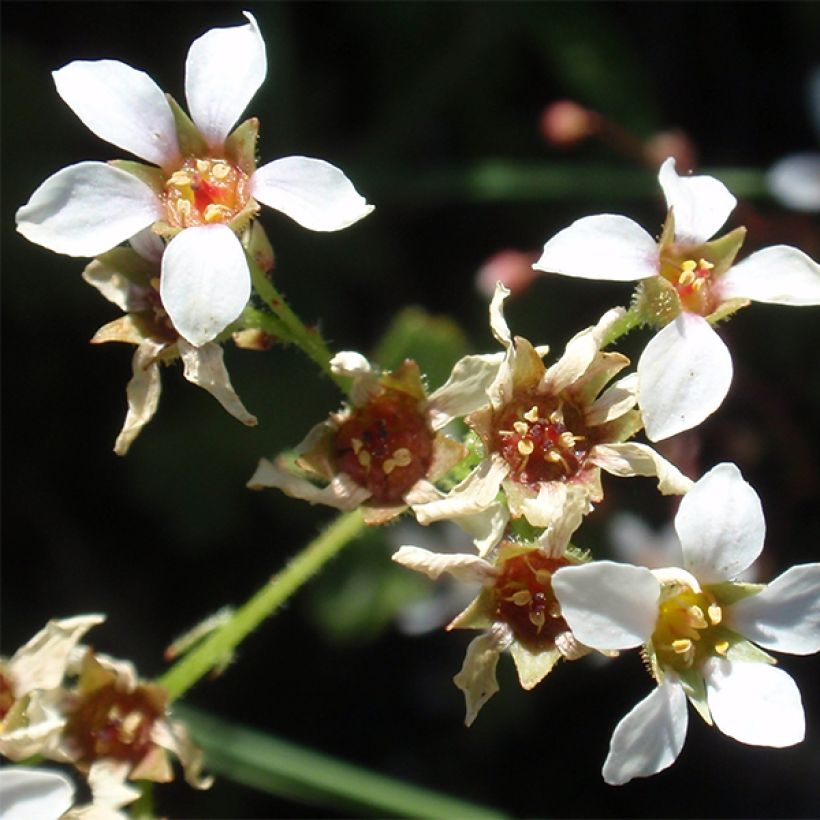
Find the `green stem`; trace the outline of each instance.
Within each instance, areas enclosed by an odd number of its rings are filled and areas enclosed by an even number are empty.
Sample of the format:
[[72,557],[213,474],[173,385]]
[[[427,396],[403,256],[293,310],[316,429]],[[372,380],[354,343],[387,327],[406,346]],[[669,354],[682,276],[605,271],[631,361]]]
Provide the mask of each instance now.
[[287,566],[235,612],[227,622],[169,669],[156,683],[167,689],[171,700],[179,698],[213,668],[225,662],[239,644],[282,604],[314,575],[320,568],[366,527],[358,510],[340,515],[330,526],[293,558]]
[[613,324],[601,343],[602,350],[610,345],[637,327],[643,324],[643,320],[638,310],[633,306]]

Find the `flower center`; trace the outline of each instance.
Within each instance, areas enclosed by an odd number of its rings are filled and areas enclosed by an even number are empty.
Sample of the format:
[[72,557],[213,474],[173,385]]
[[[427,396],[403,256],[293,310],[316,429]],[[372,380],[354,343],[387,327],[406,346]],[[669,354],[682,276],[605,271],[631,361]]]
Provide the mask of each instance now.
[[242,210],[250,197],[248,176],[236,166],[221,158],[188,158],[167,180],[161,197],[165,206],[168,223],[174,227],[183,228],[219,223],[227,223]]
[[673,285],[680,301],[681,307],[684,311],[701,315],[709,315],[716,307],[715,300],[711,294],[712,272],[715,265],[703,258],[697,260],[687,259],[677,265],[664,266],[663,276]]
[[651,640],[661,666],[670,667],[682,673],[709,656],[726,654],[729,644],[718,627],[722,620],[722,610],[713,595],[707,591],[696,592],[688,586],[676,584],[665,587],[661,597],[658,620]]
[[521,483],[533,487],[543,482],[568,479],[579,471],[591,446],[581,412],[571,404],[560,399],[525,395],[519,396],[493,417],[491,449],[501,454],[511,467],[511,477]]
[[131,693],[121,692],[111,683],[79,696],[75,705],[67,707],[70,714],[65,731],[66,736],[79,753],[81,762],[89,763],[102,758],[139,762],[153,744],[151,730],[155,722],[163,714],[163,707],[157,702],[158,698],[141,686]]
[[419,401],[406,393],[394,390],[388,390],[354,411],[342,424],[335,437],[335,454],[339,468],[372,493],[373,501],[389,504],[398,503],[412,486],[427,473],[432,461],[434,435],[429,428],[426,417],[419,409]]
[[553,647],[556,636],[570,629],[561,615],[561,609],[552,589],[551,577],[557,569],[570,564],[568,559],[547,557],[538,550],[531,550],[507,559],[500,567],[500,573],[493,588],[496,605],[495,619],[508,623],[512,629],[517,640],[537,650]]

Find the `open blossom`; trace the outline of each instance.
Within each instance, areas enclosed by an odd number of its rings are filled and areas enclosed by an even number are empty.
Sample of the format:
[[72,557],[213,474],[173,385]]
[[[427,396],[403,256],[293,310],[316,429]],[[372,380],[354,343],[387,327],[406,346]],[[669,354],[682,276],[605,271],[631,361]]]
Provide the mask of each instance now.
[[346,510],[361,507],[367,521],[372,524],[384,523],[404,511],[408,505],[430,498],[436,491],[432,483],[444,475],[463,458],[466,452],[464,446],[440,431],[464,410],[458,385],[480,371],[481,363],[476,367],[471,356],[457,364],[449,382],[428,396],[417,364],[409,359],[393,372],[379,373],[360,353],[342,352],[330,361],[333,372],[353,379],[350,405],[316,425],[296,448],[297,458],[294,466],[281,456],[274,462],[262,458],[248,485],[253,489],[276,487],[293,497]]
[[687,729],[687,697],[709,725],[713,723],[725,734],[747,744],[782,747],[801,742],[806,724],[799,691],[790,675],[774,666],[775,660],[760,648],[802,655],[820,651],[820,562],[792,567],[766,586],[734,581],[761,553],[766,528],[759,499],[733,464],[723,463],[702,477],[682,500],[674,523],[682,545],[683,567],[654,570],[606,561],[557,570],[552,582],[564,617],[579,640],[598,650],[620,650],[641,645],[658,686],[618,723],[603,770],[606,782],[617,785],[662,771],[673,763],[682,749]]
[[551,585],[552,576],[559,568],[578,564],[582,559],[578,554],[553,547],[545,541],[533,544],[524,544],[502,541],[481,555],[433,552],[414,546],[402,546],[393,556],[394,561],[436,579],[446,572],[461,581],[480,585],[480,592],[470,605],[448,625],[447,629],[466,628],[483,630],[470,644],[461,670],[454,678],[454,683],[464,693],[466,705],[466,725],[471,724],[484,704],[499,690],[495,671],[500,655],[507,650],[512,654],[522,689],[531,690],[546,676],[560,659],[575,660],[591,651],[576,639],[563,617]]
[[600,349],[607,332],[624,311],[614,309],[603,316],[596,326],[583,330],[570,340],[562,357],[546,368],[542,360],[549,350],[535,347],[525,339],[512,336],[503,315],[503,303],[509,291],[499,283],[490,307],[490,326],[505,352],[484,358],[485,377],[463,387],[465,404],[476,407],[465,419],[481,438],[486,456],[472,472],[450,492],[412,506],[420,524],[453,517],[478,514],[494,503],[499,490],[503,489],[512,517],[524,517],[533,526],[555,531],[556,545],[562,548],[593,504],[602,500],[601,469],[619,476],[656,476],[662,493],[683,494],[692,482],[647,445],[625,441],[641,429],[640,415],[636,409],[636,386],[634,373],[603,389],[612,378],[630,363],[626,356]]
[[580,219],[548,241],[535,269],[581,278],[620,281],[642,280],[637,301],[643,319],[663,327],[645,348],[638,365],[638,393],[647,436],[655,442],[699,424],[721,405],[732,381],[732,356],[710,324],[753,301],[799,306],[820,304],[820,266],[796,248],[780,245],[759,250],[739,263],[733,264],[746,232],[741,228],[709,242],[728,218],[737,201],[720,181],[708,176],[679,177],[671,157],[660,167],[659,178],[669,211],[659,242],[638,225],[624,216],[605,214]]
[[164,309],[158,287],[161,262],[164,246],[162,239],[146,229],[130,240],[130,247],[118,247],[96,257],[84,270],[82,278],[124,311],[125,315],[106,324],[95,333],[91,343],[122,342],[137,345],[132,362],[132,377],[127,386],[128,410],[123,427],[116,440],[114,450],[119,455],[125,455],[132,443],[156,412],[160,395],[160,363],[169,364],[178,357],[182,360],[185,378],[213,395],[226,411],[246,425],[254,426],[258,421],[244,406],[232,387],[225,365],[222,347],[214,341],[196,347],[178,334]]
[[94,134],[158,167],[131,162],[120,163],[82,162],[62,169],[45,181],[17,213],[18,230],[31,241],[71,256],[97,256],[150,226],[170,240],[162,261],[159,291],[163,304],[177,332],[195,347],[208,343],[239,316],[250,297],[251,284],[247,259],[236,235],[259,210],[259,203],[275,208],[313,231],[335,231],[353,224],[373,210],[339,169],[321,160],[297,156],[280,159],[256,168],[255,147],[258,122],[250,119],[229,133],[261,84],[267,71],[265,45],[252,14],[246,13],[248,25],[208,31],[193,43],[187,55],[185,89],[191,119],[144,73],[116,60],[75,61],[53,73],[58,93]]

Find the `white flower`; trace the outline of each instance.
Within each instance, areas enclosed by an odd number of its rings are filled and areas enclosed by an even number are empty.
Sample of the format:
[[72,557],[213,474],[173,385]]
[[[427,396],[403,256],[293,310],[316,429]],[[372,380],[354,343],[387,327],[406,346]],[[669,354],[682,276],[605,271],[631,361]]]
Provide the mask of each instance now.
[[237,317],[248,302],[251,286],[247,258],[233,230],[244,227],[262,203],[281,211],[310,230],[333,231],[347,227],[372,211],[341,170],[321,160],[295,156],[279,159],[255,169],[256,121],[248,121],[229,137],[230,131],[263,81],[267,67],[265,46],[253,16],[245,11],[248,25],[208,31],[193,43],[187,55],[185,90],[193,125],[148,75],[116,60],[75,61],[53,73],[58,94],[96,135],[158,167],[82,162],[60,170],[44,182],[17,213],[18,230],[31,241],[71,256],[96,256],[152,225],[172,238],[163,257],[160,290],[164,306],[178,332],[194,346],[206,345]]
[[759,250],[736,265],[732,264],[745,232],[740,229],[712,242],[707,241],[723,225],[737,202],[721,182],[709,176],[678,177],[672,157],[662,163],[659,178],[670,213],[659,243],[641,227],[626,217],[608,214],[582,218],[546,242],[542,256],[534,265],[536,269],[581,278],[620,281],[643,280],[641,298],[651,306],[646,317],[664,326],[647,345],[638,364],[638,394],[647,436],[655,442],[699,424],[720,406],[732,382],[731,354],[710,324],[751,300],[797,306],[820,304],[820,266],[796,248],[780,245]]
[[803,740],[805,718],[796,683],[759,647],[801,655],[820,651],[820,562],[790,568],[766,587],[732,581],[761,554],[766,527],[759,499],[733,464],[723,463],[702,477],[682,500],[674,523],[682,545],[683,567],[654,570],[605,561],[557,570],[552,583],[565,619],[579,640],[596,649],[625,649],[642,645],[659,686],[619,722],[603,770],[605,781],[616,786],[636,777],[653,775],[672,764],[682,748],[687,728],[687,697],[708,723],[714,722],[723,733],[745,743],[777,747],[795,744]]
[[161,239],[147,229],[129,240],[131,247],[119,247],[98,256],[83,270],[83,279],[126,313],[101,327],[91,339],[92,343],[123,342],[136,345],[132,363],[132,377],[127,386],[128,409],[122,429],[115,442],[114,451],[119,455],[125,455],[133,442],[157,410],[161,390],[160,363],[169,363],[178,357],[182,360],[184,377],[216,398],[226,411],[248,426],[256,426],[257,420],[247,410],[234,390],[224,363],[223,348],[214,341],[198,347],[191,344],[179,335],[168,319],[156,286],[158,281],[164,245]]
[[0,815],[6,820],[57,820],[71,807],[74,797],[74,785],[69,779],[59,773],[42,769],[24,767],[0,768]]

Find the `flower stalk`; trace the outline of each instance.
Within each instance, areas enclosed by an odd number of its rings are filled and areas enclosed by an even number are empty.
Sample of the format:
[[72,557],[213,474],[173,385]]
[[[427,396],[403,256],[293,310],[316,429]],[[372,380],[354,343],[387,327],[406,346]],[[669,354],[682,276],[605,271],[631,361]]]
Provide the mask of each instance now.
[[241,642],[319,571],[323,566],[364,529],[365,525],[359,512],[355,511],[339,516],[330,526],[293,558],[287,566],[237,610],[227,622],[180,660],[158,679],[157,683],[168,691],[170,701],[177,700],[211,670],[223,664]]

